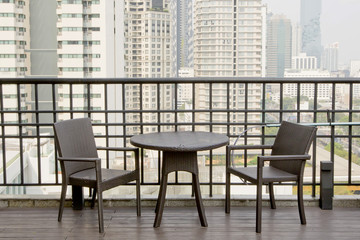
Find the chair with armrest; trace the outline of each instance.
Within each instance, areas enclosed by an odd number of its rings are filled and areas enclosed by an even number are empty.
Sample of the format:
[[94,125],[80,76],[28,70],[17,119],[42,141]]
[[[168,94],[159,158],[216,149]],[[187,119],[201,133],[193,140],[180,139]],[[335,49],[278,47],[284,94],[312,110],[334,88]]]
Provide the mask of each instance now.
[[[231,173],[245,180],[257,185],[256,210],[256,232],[261,233],[262,201],[262,184],[269,184],[270,205],[272,209],[276,208],[274,195],[273,182],[284,182],[293,181],[297,182],[297,188],[298,206],[301,224],[306,224],[303,200],[303,174],[306,160],[312,157],[307,153],[316,134],[316,127],[302,125],[283,121],[281,124],[273,145],[260,145],[256,146],[252,145],[244,146],[228,145],[226,152],[226,191],[225,212],[230,214],[230,181]],[[231,152],[235,150],[245,150],[248,149],[271,149],[271,156],[257,156],[257,167],[235,167],[230,164]],[[266,161],[270,161],[269,166],[263,166]]]
[[[58,159],[60,162],[62,174],[62,186],[60,204],[58,216],[58,221],[61,221],[63,212],[67,188],[68,185],[94,188],[94,194],[92,200],[91,207],[95,206],[94,205],[96,193],[97,193],[99,232],[104,232],[103,209],[103,205],[102,192],[107,190],[132,181],[136,181],[136,193],[137,215],[141,216],[140,195],[139,160],[139,148],[96,147],[95,141],[90,118],[81,118],[62,121],[54,124],[55,140],[58,152]],[[135,162],[135,170],[131,171],[125,170],[109,169],[101,168],[101,159],[98,157],[97,150],[118,151],[130,151],[134,152]]]

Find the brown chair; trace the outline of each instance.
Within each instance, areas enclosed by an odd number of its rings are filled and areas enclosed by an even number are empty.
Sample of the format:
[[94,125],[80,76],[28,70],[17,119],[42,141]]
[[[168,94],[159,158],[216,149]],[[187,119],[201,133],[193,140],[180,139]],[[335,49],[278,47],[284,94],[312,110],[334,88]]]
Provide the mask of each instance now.
[[[316,127],[307,126],[283,121],[281,124],[273,145],[265,145],[253,146],[255,145],[241,146],[231,145],[227,146],[226,159],[226,195],[225,212],[230,214],[230,174],[233,174],[245,180],[257,185],[256,212],[256,232],[261,233],[262,201],[262,184],[269,184],[270,203],[272,210],[276,208],[274,196],[273,182],[284,182],[293,181],[297,182],[298,207],[300,216],[301,224],[306,224],[303,200],[303,173],[306,160],[312,157],[307,154],[316,133]],[[271,156],[258,156],[257,161],[257,167],[236,167],[230,165],[231,151],[240,149],[271,149]],[[269,166],[264,166],[264,161],[270,161]]]
[[[104,232],[103,213],[103,205],[102,192],[112,188],[132,181],[136,181],[136,192],[137,214],[139,217],[141,214],[140,197],[139,166],[139,152],[138,148],[134,148],[96,147],[95,141],[90,118],[77,119],[67,120],[55,123],[54,126],[55,139],[58,152],[58,159],[60,162],[62,173],[62,187],[60,204],[58,216],[58,221],[61,221],[63,212],[67,188],[68,185],[94,188],[94,193],[91,206],[94,206],[95,197],[97,193],[99,231],[100,233]],[[97,150],[125,151],[133,151],[135,155],[135,170],[131,171],[123,170],[107,169],[101,168],[101,159],[98,157]]]

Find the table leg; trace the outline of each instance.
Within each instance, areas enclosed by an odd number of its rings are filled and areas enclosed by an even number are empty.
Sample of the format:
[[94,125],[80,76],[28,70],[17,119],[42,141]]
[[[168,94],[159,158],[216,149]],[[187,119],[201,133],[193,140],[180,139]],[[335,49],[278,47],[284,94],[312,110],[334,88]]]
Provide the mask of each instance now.
[[203,227],[207,227],[208,225],[205,214],[205,210],[203,204],[200,189],[200,187],[198,175],[193,173],[192,176],[193,180],[193,184],[195,196],[196,203],[200,220],[201,224]]
[[159,194],[155,211],[156,211],[156,215],[153,227],[157,228],[158,227],[160,226],[163,212],[164,208],[166,192],[167,186],[168,174],[163,174],[162,178],[161,183]]
[[157,200],[155,209],[155,213],[157,213],[159,208],[159,204],[161,196],[162,188],[163,184],[162,183],[162,178],[160,181],[160,186]]
[[203,204],[200,190],[200,186],[198,174],[197,152],[170,152],[164,151],[163,156],[162,176],[158,198],[155,210],[156,214],[154,223],[154,227],[159,227],[161,223],[162,216],[164,208],[166,192],[168,176],[169,173],[176,171],[186,171],[192,173],[192,182],[193,193],[194,193],[198,211],[201,224],[204,228],[208,226],[206,218],[205,211]]

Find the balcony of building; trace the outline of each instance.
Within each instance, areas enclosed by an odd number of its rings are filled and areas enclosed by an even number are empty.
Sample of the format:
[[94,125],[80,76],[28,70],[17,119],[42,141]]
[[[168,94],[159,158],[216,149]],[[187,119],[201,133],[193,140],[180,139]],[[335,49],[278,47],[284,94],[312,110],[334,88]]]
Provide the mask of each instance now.
[[[237,144],[268,144],[273,141],[277,131],[277,124],[284,120],[318,126],[318,132],[310,152],[312,158],[306,164],[304,180],[305,201],[308,223],[305,227],[299,223],[295,194],[296,187],[291,184],[279,184],[275,186],[275,195],[280,202],[276,211],[264,207],[263,232],[260,239],[290,238],[291,234],[311,239],[324,236],[334,239],[340,236],[346,239],[355,239],[355,219],[359,218],[360,166],[360,150],[358,146],[360,138],[360,79],[354,78],[279,79],[249,78],[95,79],[82,79],[10,78],[0,80],[0,146],[1,150],[0,169],[0,211],[4,217],[0,229],[1,235],[8,237],[35,236],[54,239],[75,238],[83,236],[99,238],[97,226],[97,211],[87,210],[79,212],[71,209],[71,200],[67,201],[63,223],[58,223],[56,218],[61,184],[61,171],[56,159],[56,151],[52,126],[55,121],[89,116],[92,120],[98,146],[130,146],[129,140],[132,136],[143,133],[173,131],[207,131],[226,134],[232,145],[242,130],[255,127],[241,138]],[[191,175],[181,172],[169,176],[168,205],[173,207],[165,208],[163,224],[159,229],[152,229],[153,213],[160,181],[161,152],[141,149],[141,173],[143,216],[138,218],[135,211],[135,186],[131,184],[105,192],[105,237],[109,239],[117,237],[121,232],[130,238],[148,236],[148,239],[168,239],[171,234],[178,238],[204,238],[208,236],[213,239],[243,237],[259,239],[254,230],[255,216],[255,188],[235,178],[232,179],[233,209],[230,215],[224,214],[225,174],[225,148],[199,152],[198,157],[201,188],[208,217],[209,228],[201,228],[192,196]],[[320,161],[332,161],[334,168],[334,211],[324,211],[319,208]],[[103,166],[110,168],[133,168],[132,155],[113,155],[105,151],[101,155]],[[253,158],[260,152],[239,152],[235,153],[235,163],[240,166],[254,164]],[[179,93],[181,86],[190,86],[190,92],[184,100]],[[264,188],[264,205],[268,205],[267,189]],[[319,89],[327,89],[326,97],[322,91],[320,99]],[[86,208],[88,196],[85,190]],[[71,189],[68,193],[70,199]]]

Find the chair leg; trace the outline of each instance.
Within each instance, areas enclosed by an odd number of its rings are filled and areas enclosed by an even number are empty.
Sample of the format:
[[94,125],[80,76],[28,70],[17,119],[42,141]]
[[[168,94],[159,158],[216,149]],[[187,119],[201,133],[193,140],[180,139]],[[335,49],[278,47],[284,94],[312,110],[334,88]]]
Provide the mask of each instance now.
[[62,188],[61,193],[60,203],[58,215],[58,221],[60,222],[62,219],[62,217],[65,201],[67,189],[67,184],[62,184]]
[[256,231],[257,233],[261,233],[262,211],[262,185],[261,183],[259,184],[258,182],[257,187],[257,191],[256,208]]
[[136,180],[136,200],[137,212],[137,216],[141,216],[141,204],[140,189],[140,180],[138,180],[140,179]]
[[276,209],[275,199],[274,194],[274,185],[272,181],[270,184],[269,182],[269,187],[270,203],[271,209]]
[[306,224],[306,220],[304,207],[303,196],[303,184],[302,180],[299,180],[298,183],[298,189],[297,193],[298,197],[298,207],[300,216],[301,224]]
[[97,189],[95,188],[94,187],[93,191],[91,203],[91,209],[93,209],[95,205],[96,196],[97,192]]
[[226,192],[225,199],[226,197],[225,202],[225,213],[230,213],[230,189],[231,185],[230,181],[231,177],[230,173],[227,172],[226,175]]
[[103,203],[102,192],[98,191],[98,198],[97,196],[98,202],[98,213],[99,229],[99,233],[103,233],[104,232],[104,228],[103,213]]

